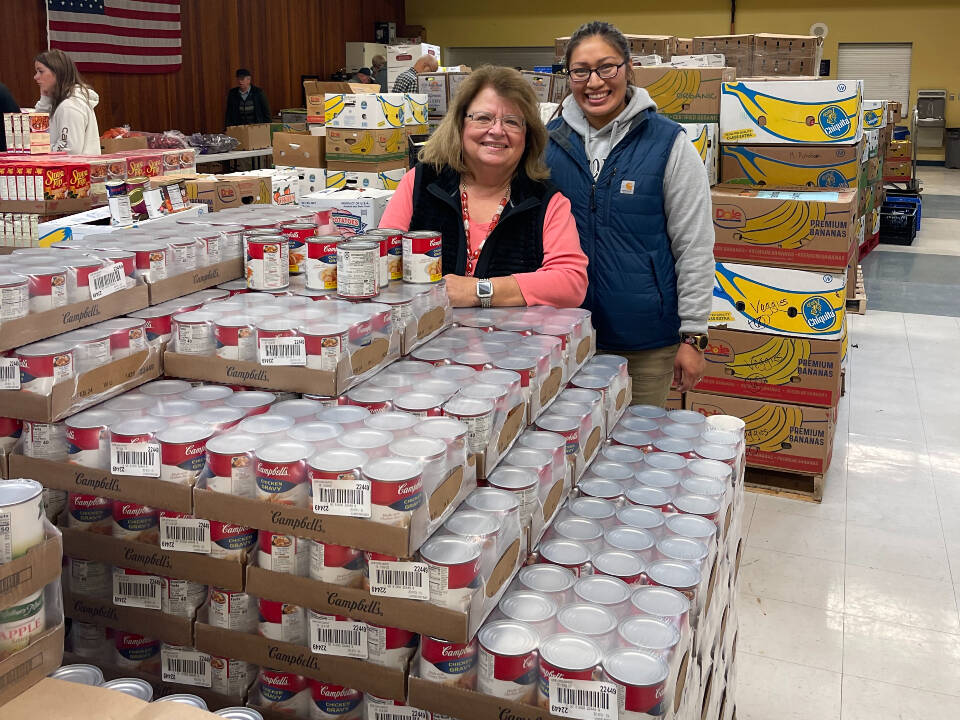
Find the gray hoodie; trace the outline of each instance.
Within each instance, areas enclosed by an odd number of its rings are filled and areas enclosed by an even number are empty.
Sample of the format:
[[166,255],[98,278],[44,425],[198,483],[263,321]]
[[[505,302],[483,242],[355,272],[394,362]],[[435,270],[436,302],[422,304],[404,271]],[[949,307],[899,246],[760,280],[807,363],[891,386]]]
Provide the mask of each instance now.
[[[681,133],[676,139],[665,168],[663,184],[664,210],[677,277],[678,307],[682,333],[706,333],[711,306],[715,263],[713,255],[714,234],[712,220],[709,181],[699,154],[685,133]],[[562,104],[562,117],[583,140],[593,177],[597,178],[609,153],[630,131],[634,117],[646,109],[656,110],[656,105],[645,89],[630,86],[627,106],[615,119],[599,130],[593,128],[572,96],[568,96]]]
[[[52,152],[65,152],[72,155],[101,155],[98,125],[94,110],[99,101],[99,95],[93,90],[76,86],[72,94],[60,103],[50,118],[50,144]],[[37,111],[50,112],[52,105],[51,99],[47,96],[42,96],[35,106]]]

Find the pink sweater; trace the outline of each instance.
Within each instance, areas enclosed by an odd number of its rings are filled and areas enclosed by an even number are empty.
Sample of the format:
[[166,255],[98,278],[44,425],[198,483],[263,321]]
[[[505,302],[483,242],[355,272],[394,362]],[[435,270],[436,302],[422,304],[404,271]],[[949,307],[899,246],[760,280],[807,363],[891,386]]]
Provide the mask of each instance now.
[[[526,305],[549,305],[557,307],[577,307],[583,301],[588,283],[586,270],[588,261],[580,246],[578,233],[569,200],[557,192],[550,200],[545,213],[543,231],[543,264],[536,272],[514,274]],[[413,190],[415,178],[415,168],[405,174],[389,202],[379,223],[380,227],[407,230],[413,213]],[[469,235],[469,252],[473,252],[488,234],[490,223],[482,224],[472,220]]]

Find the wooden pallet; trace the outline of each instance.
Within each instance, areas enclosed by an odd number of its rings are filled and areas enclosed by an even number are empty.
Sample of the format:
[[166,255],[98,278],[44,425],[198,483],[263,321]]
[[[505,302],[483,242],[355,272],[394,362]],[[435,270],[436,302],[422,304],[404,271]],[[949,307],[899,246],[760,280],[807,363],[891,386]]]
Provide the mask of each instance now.
[[856,285],[853,297],[848,297],[846,301],[846,312],[862,315],[866,313],[867,305],[867,298],[863,276],[862,267],[858,264],[856,278]]
[[766,494],[818,503],[822,500],[824,475],[798,474],[759,468],[747,467],[745,478],[745,484],[751,491]]

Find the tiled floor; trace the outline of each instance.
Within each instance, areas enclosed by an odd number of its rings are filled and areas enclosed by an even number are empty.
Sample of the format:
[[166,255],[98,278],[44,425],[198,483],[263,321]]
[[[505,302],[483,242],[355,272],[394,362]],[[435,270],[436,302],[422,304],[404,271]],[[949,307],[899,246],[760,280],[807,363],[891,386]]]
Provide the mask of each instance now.
[[[748,493],[747,539],[741,565],[737,711],[738,720],[939,720],[960,717],[960,412],[960,376],[955,372],[960,351],[960,317],[917,314],[917,306],[873,308],[867,276],[868,314],[850,317],[850,351],[846,395],[841,402],[833,462],[826,480],[824,500],[818,505]],[[928,255],[915,276],[901,276],[901,283],[929,283],[934,276],[938,292],[960,299],[960,273],[945,277],[943,267],[960,268],[960,219],[926,218],[915,245],[905,252]],[[960,171],[922,167],[921,174],[930,193],[960,196]],[[874,255],[875,275],[896,283],[896,273],[904,268],[904,248],[882,246]]]

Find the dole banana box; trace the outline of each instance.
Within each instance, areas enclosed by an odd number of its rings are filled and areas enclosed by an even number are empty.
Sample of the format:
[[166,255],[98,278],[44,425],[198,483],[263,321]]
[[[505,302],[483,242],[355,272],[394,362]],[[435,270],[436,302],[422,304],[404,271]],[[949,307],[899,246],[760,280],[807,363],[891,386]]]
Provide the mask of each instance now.
[[836,274],[725,262],[716,262],[715,269],[712,308],[709,318],[710,327],[811,338],[836,339],[841,338],[845,312],[845,268]]
[[735,79],[734,68],[673,68],[669,66],[632,67],[634,84],[646,89],[656,104],[660,114],[681,123],[718,123],[720,115],[721,84]]
[[748,81],[726,82],[722,85],[720,118],[721,142],[737,144],[856,144],[863,135],[862,112],[862,81],[814,80],[794,80],[790,81]]
[[360,171],[327,169],[325,181],[327,188],[370,189],[395,190],[406,171],[405,167],[394,169],[381,170],[374,172],[366,172]]
[[405,103],[404,108],[404,118],[406,126],[414,126],[426,124],[428,117],[428,97],[426,93],[406,93],[404,96]]
[[361,234],[378,227],[379,221],[389,199],[392,195],[391,191],[375,189],[363,190],[329,188],[307,195],[300,199],[300,206],[313,210],[330,212],[330,223],[336,226],[340,235],[347,236]]
[[394,159],[404,159],[407,154],[407,135],[405,127],[380,129],[376,130],[347,129],[326,127],[325,157],[329,161],[358,162],[378,162]]
[[706,415],[727,414],[742,418],[745,424],[746,464],[751,467],[811,474],[824,474],[829,467],[832,452],[835,427],[833,409],[767,402],[753,399],[715,395],[689,391],[686,395],[686,407]]
[[870,100],[864,99],[862,104],[863,114],[863,125],[865,130],[878,130],[886,126],[888,113],[888,101],[884,100]]
[[406,96],[402,93],[326,93],[324,101],[325,125],[329,128],[366,129],[376,129],[403,128],[406,124]]
[[708,345],[704,352],[705,370],[703,378],[695,387],[696,391],[803,405],[833,407],[840,398],[841,377],[842,340],[825,340],[789,337],[733,330],[710,329]]
[[857,188],[859,182],[860,168],[860,157],[863,145],[863,141],[856,145],[721,145],[719,149],[721,181],[724,185],[758,187],[774,190]]
[[709,180],[711,186],[716,185],[718,180],[718,158],[717,154],[719,125],[715,123],[693,123],[681,125],[698,152],[707,172]]
[[714,255],[717,260],[822,270],[843,273],[856,249],[854,228],[858,209],[858,192],[854,190],[795,192],[787,191],[741,190],[720,186],[711,191],[713,220],[715,235]]

